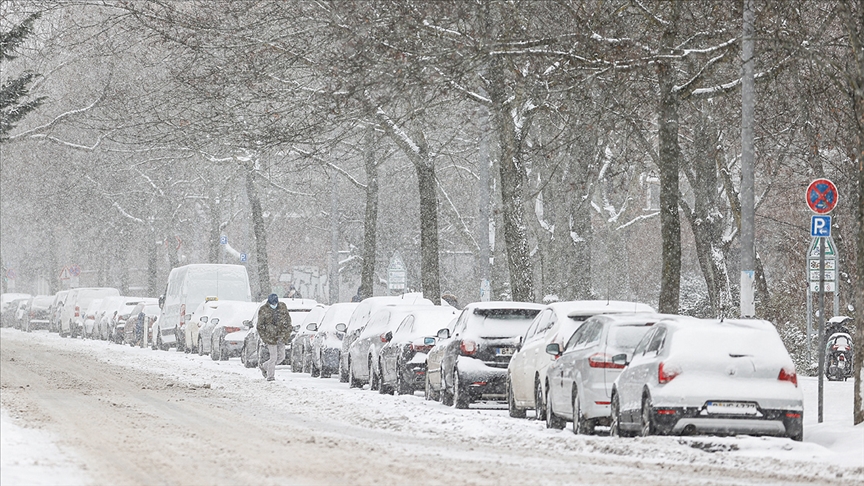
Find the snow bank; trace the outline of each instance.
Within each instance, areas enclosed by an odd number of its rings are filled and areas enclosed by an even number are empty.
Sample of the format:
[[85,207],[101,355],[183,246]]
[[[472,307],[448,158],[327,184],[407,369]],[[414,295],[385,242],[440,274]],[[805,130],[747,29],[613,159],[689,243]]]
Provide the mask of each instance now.
[[46,485],[51,486],[76,486],[90,483],[89,478],[74,462],[71,456],[60,450],[49,433],[41,430],[20,427],[10,417],[6,409],[0,409],[0,484],[7,486],[21,485],[36,486]]

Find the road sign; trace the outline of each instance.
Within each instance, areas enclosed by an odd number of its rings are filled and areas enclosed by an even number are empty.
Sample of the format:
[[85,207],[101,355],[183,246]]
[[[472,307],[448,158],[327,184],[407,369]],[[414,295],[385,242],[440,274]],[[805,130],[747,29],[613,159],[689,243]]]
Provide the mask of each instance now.
[[811,215],[811,237],[831,237],[831,215]]
[[60,273],[59,278],[61,280],[68,280],[71,278],[71,274],[70,270],[68,266],[64,266]]
[[388,266],[388,289],[392,291],[400,291],[406,289],[407,279],[407,274],[405,266],[398,252],[395,252]]
[[[831,282],[825,281],[825,292],[835,292],[836,288],[836,282]],[[818,280],[814,282],[810,282],[810,286],[811,292],[819,292],[819,284]]]
[[5,275],[7,279],[13,280],[16,278],[16,274],[15,270],[10,268],[9,270],[8,268]]
[[81,273],[81,268],[78,264],[74,264],[68,267],[71,277],[78,277]]
[[220,238],[220,244],[223,245],[227,245],[228,240],[227,236],[223,235]]
[[806,201],[811,210],[818,214],[826,214],[831,212],[837,204],[839,197],[836,186],[829,179],[817,179],[810,183],[806,192]]
[[247,262],[247,254],[245,253],[241,253],[240,256],[240,262],[243,263]]
[[[833,238],[829,237],[825,241],[825,254],[826,260],[830,258],[836,258],[836,251],[834,243]],[[818,264],[819,254],[819,238],[813,238],[808,255],[809,258],[815,258]]]

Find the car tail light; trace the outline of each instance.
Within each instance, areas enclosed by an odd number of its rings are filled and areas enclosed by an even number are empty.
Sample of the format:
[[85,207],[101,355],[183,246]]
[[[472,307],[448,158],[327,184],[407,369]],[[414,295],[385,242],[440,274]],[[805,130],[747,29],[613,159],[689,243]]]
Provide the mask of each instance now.
[[677,413],[677,411],[673,409],[658,409],[657,408],[656,413],[660,415],[673,415]]
[[388,342],[386,336],[386,332],[385,334],[381,334],[379,337],[381,341],[385,343]]
[[240,328],[238,327],[230,327],[226,326],[224,327],[226,334],[227,334],[240,331]]
[[430,345],[424,345],[411,344],[410,349],[415,352],[420,352],[425,353],[431,350],[432,346]]
[[475,342],[471,340],[462,340],[460,343],[460,350],[462,355],[471,356],[475,354],[477,350],[477,346]]
[[74,309],[74,317],[80,317],[80,307],[76,305]]
[[788,412],[784,415],[788,418],[801,418],[801,413],[792,412]]
[[658,383],[663,384],[669,383],[673,379],[678,376],[681,372],[680,368],[673,366],[669,366],[662,362],[658,365]]
[[778,380],[783,381],[788,381],[792,383],[797,387],[798,386],[797,379],[797,375],[793,368],[791,371],[784,368],[779,371]]
[[621,369],[625,368],[625,364],[613,363],[612,360],[612,356],[608,354],[604,353],[596,353],[588,358],[589,366],[592,368],[600,368]]

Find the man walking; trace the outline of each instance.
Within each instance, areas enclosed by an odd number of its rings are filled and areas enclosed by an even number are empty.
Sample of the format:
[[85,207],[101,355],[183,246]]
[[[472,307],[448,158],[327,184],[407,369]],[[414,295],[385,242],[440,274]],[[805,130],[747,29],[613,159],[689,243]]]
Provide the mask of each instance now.
[[261,370],[267,381],[273,381],[275,377],[275,370],[276,364],[283,361],[285,357],[285,346],[290,338],[292,331],[291,319],[286,304],[279,301],[278,296],[274,293],[269,295],[267,302],[260,307],[258,313],[258,333],[260,338],[267,346],[269,358],[266,362],[261,362]]

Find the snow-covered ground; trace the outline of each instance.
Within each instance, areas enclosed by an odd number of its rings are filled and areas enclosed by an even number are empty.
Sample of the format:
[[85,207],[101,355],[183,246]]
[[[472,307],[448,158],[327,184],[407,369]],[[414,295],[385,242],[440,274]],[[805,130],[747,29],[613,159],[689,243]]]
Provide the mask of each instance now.
[[55,486],[59,485],[68,486],[84,485],[88,482],[86,473],[80,469],[73,456],[67,451],[61,451],[50,434],[40,429],[22,427],[15,423],[4,408],[0,413],[0,484],[7,486]]
[[[791,471],[828,480],[838,477],[864,480],[864,425],[852,426],[852,382],[825,382],[825,422],[818,425],[816,409],[817,379],[798,378],[805,397],[805,440],[800,444],[787,439],[760,437],[656,437],[629,439],[598,436],[575,436],[569,429],[562,431],[546,429],[542,421],[511,419],[502,404],[482,404],[467,410],[458,410],[425,400],[421,391],[412,396],[390,396],[364,390],[350,389],[336,378],[322,379],[292,372],[286,367],[278,367],[276,383],[265,383],[257,369],[245,369],[239,361],[216,362],[207,357],[114,345],[106,342],[65,339],[43,332],[26,334],[2,328],[0,339],[31,340],[63,350],[85,353],[105,363],[160,375],[165,382],[191,389],[209,388],[255,401],[275,404],[298,415],[297,421],[308,423],[323,434],[336,433],[385,441],[389,437],[412,438],[418,448],[460,436],[480,458],[499,449],[526,450],[539,457],[574,455],[615,470],[615,464],[691,464],[695,467],[716,467],[739,471],[766,471],[787,474]],[[63,458],[75,451],[64,451],[51,455],[58,459],[47,464],[34,458],[42,456],[40,447],[15,447],[23,443],[39,443],[51,448],[51,438],[38,429],[26,428],[27,424],[12,423],[3,413],[3,484],[20,484],[7,481],[7,464],[18,477],[54,477],[69,461]],[[560,463],[550,463],[552,477]],[[70,472],[70,484],[81,483]],[[7,427],[11,432],[11,440],[6,437]]]

